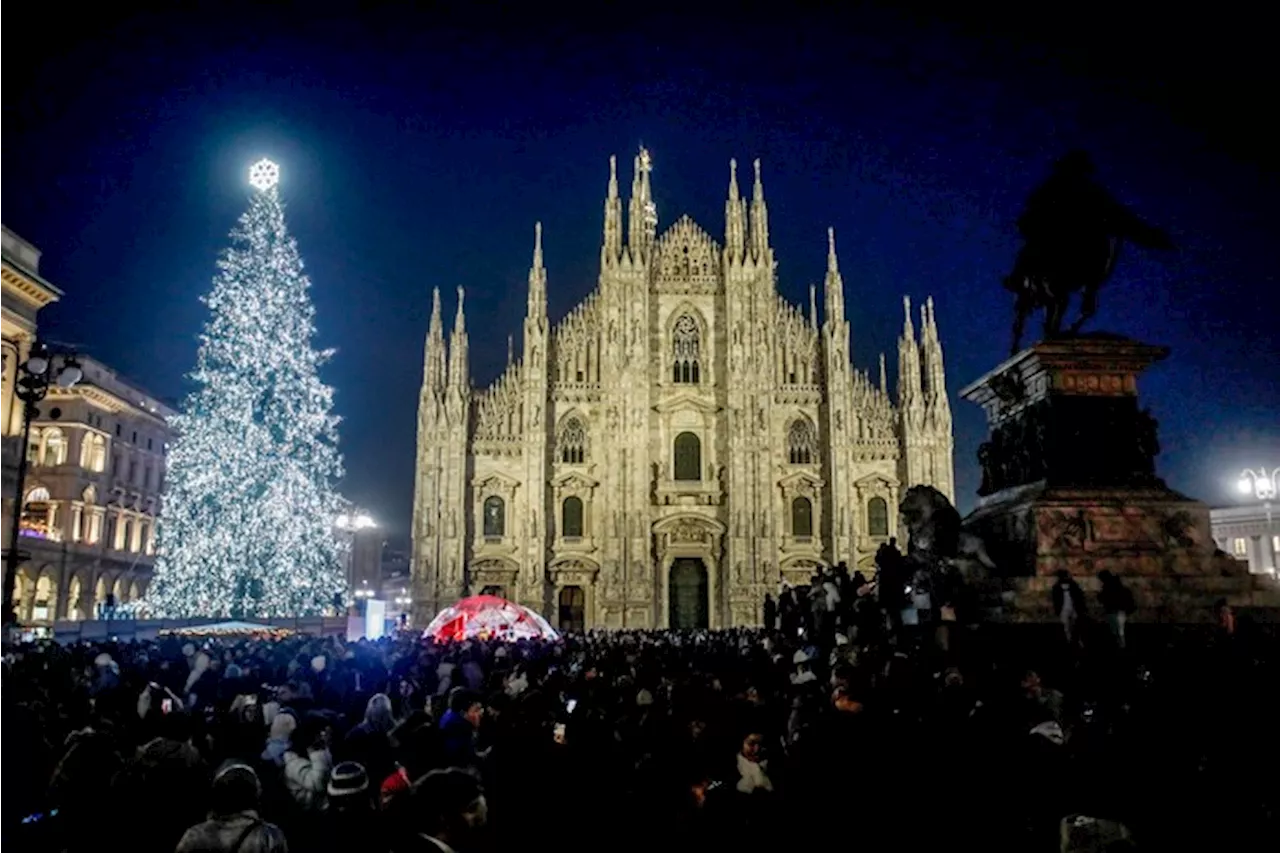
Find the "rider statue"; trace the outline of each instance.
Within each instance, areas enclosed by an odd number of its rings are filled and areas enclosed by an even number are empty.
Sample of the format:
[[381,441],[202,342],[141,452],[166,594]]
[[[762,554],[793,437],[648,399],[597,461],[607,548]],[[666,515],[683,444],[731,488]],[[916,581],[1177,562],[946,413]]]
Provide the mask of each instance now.
[[1026,319],[1036,309],[1045,310],[1044,333],[1046,338],[1059,337],[1071,294],[1080,291],[1082,302],[1079,316],[1067,331],[1073,334],[1096,313],[1097,291],[1112,274],[1122,240],[1149,249],[1173,249],[1173,244],[1164,232],[1145,224],[1093,180],[1094,167],[1088,155],[1076,150],[1058,160],[1050,177],[1032,193],[1017,225],[1025,244],[1017,256],[1013,272],[1004,279],[1004,286],[1016,295],[1012,353],[1018,352]]

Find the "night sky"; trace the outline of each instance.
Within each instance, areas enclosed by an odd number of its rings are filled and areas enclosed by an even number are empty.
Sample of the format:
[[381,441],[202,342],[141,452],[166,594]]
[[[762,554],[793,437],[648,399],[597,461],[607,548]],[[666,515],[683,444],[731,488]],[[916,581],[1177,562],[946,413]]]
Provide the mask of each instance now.
[[1160,470],[1172,486],[1213,503],[1226,502],[1241,466],[1280,465],[1277,262],[1275,74],[1262,23],[1154,20],[1155,34],[1104,13],[1081,11],[1082,21],[1048,19],[1038,32],[1011,19],[909,19],[881,9],[798,18],[776,6],[699,19],[662,18],[632,3],[617,20],[595,5],[580,20],[597,34],[495,16],[469,21],[383,10],[361,19],[323,18],[297,8],[243,9],[224,3],[150,15],[103,7],[96,21],[45,3],[6,28],[3,149],[3,222],[45,251],[42,270],[67,296],[40,316],[46,337],[77,344],[163,397],[182,398],[216,258],[247,199],[246,166],[262,155],[281,163],[289,220],[312,278],[320,345],[338,349],[324,377],[334,386],[348,474],[343,493],[371,509],[393,534],[406,534],[412,496],[415,414],[431,288],[440,285],[451,317],[454,286],[464,285],[475,384],[486,385],[505,363],[507,334],[519,335],[535,220],[544,222],[551,314],[556,321],[596,285],[608,156],[618,154],[625,184],[639,143],[652,150],[660,231],[686,212],[720,240],[730,157],[762,160],[781,290],[799,305],[825,269],[826,226],[836,230],[858,368],[871,369],[882,350],[894,366],[903,294],[935,297],[955,415],[960,509],[973,505],[983,415],[954,394],[1006,356],[1011,306],[999,284],[1017,249],[1013,225],[1022,201],[1056,156],[1075,146],[1093,152],[1104,184],[1181,244],[1176,256],[1126,254],[1093,326],[1172,346],[1173,356],[1148,374],[1141,391],[1161,424]]

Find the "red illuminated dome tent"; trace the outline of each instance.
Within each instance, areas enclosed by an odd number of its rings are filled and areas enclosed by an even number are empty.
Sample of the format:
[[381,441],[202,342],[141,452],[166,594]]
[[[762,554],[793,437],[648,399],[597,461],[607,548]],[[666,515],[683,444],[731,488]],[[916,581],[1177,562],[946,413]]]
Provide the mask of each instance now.
[[535,639],[554,640],[559,638],[558,634],[542,616],[530,609],[496,596],[488,595],[477,595],[465,598],[442,610],[425,629],[424,636],[440,642],[478,638],[483,639],[496,638],[506,640]]

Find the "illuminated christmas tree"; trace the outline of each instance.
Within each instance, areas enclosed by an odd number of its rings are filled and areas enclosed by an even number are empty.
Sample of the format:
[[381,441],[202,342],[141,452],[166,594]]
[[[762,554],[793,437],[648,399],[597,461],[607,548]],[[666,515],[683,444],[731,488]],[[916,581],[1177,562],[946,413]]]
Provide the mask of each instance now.
[[221,256],[210,293],[203,300],[210,311],[191,378],[196,385],[175,422],[179,437],[169,452],[166,490],[160,519],[158,558],[146,605],[151,616],[276,617],[322,614],[346,588],[340,546],[331,527],[342,506],[335,487],[342,473],[331,390],[319,379],[318,370],[331,353],[314,348],[314,309],[296,243],[288,233],[278,189],[278,167],[265,160],[254,165],[250,176],[255,192],[232,234],[232,246]]

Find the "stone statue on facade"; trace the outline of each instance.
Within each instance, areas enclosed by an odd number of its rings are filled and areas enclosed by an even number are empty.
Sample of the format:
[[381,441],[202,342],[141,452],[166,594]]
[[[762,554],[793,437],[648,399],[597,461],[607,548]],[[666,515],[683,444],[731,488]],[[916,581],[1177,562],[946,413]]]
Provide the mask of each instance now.
[[1071,294],[1081,293],[1081,313],[1066,331],[1074,335],[1096,312],[1098,291],[1112,274],[1123,241],[1156,251],[1175,248],[1166,233],[1143,222],[1093,180],[1094,166],[1086,153],[1074,151],[1058,161],[1051,176],[1033,192],[1017,225],[1024,242],[1011,273],[1004,280],[1004,287],[1016,295],[1012,353],[1018,352],[1026,319],[1036,310],[1045,311],[1044,334],[1046,338],[1060,337]]

